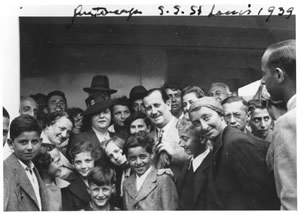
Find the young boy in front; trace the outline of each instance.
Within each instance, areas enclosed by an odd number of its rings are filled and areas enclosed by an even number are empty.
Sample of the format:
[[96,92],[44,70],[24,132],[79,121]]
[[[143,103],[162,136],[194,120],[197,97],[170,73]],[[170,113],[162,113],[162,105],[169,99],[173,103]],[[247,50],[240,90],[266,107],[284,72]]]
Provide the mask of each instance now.
[[27,115],[23,115],[16,118],[11,122],[10,129],[10,138],[7,142],[12,150],[14,151],[4,162],[3,166],[4,182],[4,211],[47,211],[49,204],[47,189],[32,161],[33,158],[38,154],[41,143],[40,137],[41,129],[38,123],[32,116]]
[[152,162],[154,140],[145,132],[140,132],[128,138],[124,146],[123,151],[127,158],[130,166],[134,172],[128,179],[124,181],[123,190],[123,205],[125,210],[176,210],[178,206],[178,198],[176,188],[174,183],[170,176],[165,174],[159,175]]
[[119,209],[111,205],[110,201],[113,194],[115,194],[116,190],[116,172],[112,169],[108,167],[101,167],[97,166],[90,171],[87,177],[88,182],[89,186],[88,189],[87,189],[90,195],[91,201],[90,201],[88,206],[83,209],[86,211],[108,211],[119,210]]

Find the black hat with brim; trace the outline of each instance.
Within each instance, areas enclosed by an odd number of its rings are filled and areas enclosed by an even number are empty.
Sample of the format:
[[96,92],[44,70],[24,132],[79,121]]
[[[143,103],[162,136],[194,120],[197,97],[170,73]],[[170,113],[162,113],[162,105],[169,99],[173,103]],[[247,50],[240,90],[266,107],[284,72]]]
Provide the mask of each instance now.
[[[91,105],[87,108],[83,114],[84,116],[93,115],[99,113],[112,106],[115,102],[115,100],[109,99],[105,100],[95,101],[93,105]],[[95,99],[97,99],[96,97]]]

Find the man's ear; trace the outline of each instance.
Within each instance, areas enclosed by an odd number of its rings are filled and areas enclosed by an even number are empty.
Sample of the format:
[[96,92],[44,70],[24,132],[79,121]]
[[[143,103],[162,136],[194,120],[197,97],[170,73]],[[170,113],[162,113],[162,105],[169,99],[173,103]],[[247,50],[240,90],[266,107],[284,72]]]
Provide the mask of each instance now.
[[112,193],[116,193],[116,185],[114,184],[112,184]]
[[274,71],[274,74],[273,74],[276,79],[277,79],[278,83],[282,83],[283,82],[285,78],[285,74],[284,70],[280,69],[282,68],[276,67]]
[[171,100],[169,98],[166,102],[167,105],[169,110],[171,111]]

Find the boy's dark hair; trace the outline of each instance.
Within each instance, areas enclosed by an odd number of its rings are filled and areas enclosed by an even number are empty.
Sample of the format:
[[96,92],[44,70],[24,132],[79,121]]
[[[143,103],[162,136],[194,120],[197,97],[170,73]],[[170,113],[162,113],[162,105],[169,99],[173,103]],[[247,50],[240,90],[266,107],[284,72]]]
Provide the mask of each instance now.
[[65,111],[70,115],[70,117],[74,118],[75,117],[79,114],[83,114],[84,111],[80,108],[74,107],[72,108],[70,108]]
[[11,140],[13,140],[24,132],[29,132],[33,131],[37,132],[37,133],[39,137],[41,133],[41,128],[35,118],[29,115],[21,115],[12,120],[11,124],[10,125],[10,136]]
[[9,113],[8,112],[5,108],[4,106],[3,109],[3,117],[5,117],[9,119],[10,119]]
[[77,141],[72,147],[69,152],[69,157],[70,155],[71,162],[74,162],[75,156],[80,153],[85,152],[91,152],[91,158],[92,156],[95,160],[96,161],[100,159],[101,157],[101,152],[98,147],[97,149],[90,141]]
[[114,101],[116,102],[111,106],[111,111],[113,114],[113,110],[114,106],[118,105],[127,106],[129,110],[130,108],[130,100],[125,96],[118,98]]
[[125,154],[127,158],[128,152],[128,151],[130,148],[141,147],[145,149],[149,154],[152,154],[153,152],[154,140],[147,132],[143,131],[136,133],[133,135],[129,137],[124,146],[123,150],[123,154]]
[[154,92],[156,91],[160,92],[161,95],[164,102],[165,104],[169,99],[169,98],[166,92],[161,88],[153,88],[149,90],[148,90],[144,97],[144,98],[148,96]]
[[35,166],[38,170],[40,174],[48,169],[50,165],[53,161],[53,159],[50,154],[49,152],[53,150],[56,146],[52,144],[48,144],[42,143],[40,149],[39,153],[37,154],[33,160],[32,160]]
[[61,96],[65,102],[66,106],[67,104],[67,100],[65,94],[61,91],[56,90],[54,91],[49,92],[46,98],[46,105],[48,105],[48,103],[51,97],[56,96],[54,95]]
[[65,117],[70,120],[73,125],[74,125],[74,121],[72,117],[66,112],[56,111],[57,112],[53,112],[49,114],[48,114],[45,120],[45,126],[47,127],[52,125],[58,120],[63,117]]
[[87,177],[88,182],[89,184],[93,183],[99,186],[109,185],[116,184],[116,174],[115,170],[109,167],[99,166],[97,166],[90,170],[90,171]]
[[128,132],[129,133],[131,123],[138,119],[143,119],[145,121],[146,125],[146,126],[151,128],[152,125],[150,120],[145,113],[138,111],[137,112],[133,112],[124,122],[125,127],[127,128]]

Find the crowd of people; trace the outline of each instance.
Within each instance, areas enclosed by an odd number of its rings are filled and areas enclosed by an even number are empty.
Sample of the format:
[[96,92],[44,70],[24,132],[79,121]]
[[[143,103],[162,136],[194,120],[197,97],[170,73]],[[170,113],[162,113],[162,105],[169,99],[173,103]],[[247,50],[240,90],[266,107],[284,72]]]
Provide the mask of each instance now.
[[22,96],[20,100],[20,116],[11,119],[8,112],[3,106],[4,194],[4,211],[35,211],[158,210],[297,210],[296,129],[296,53],[295,40],[286,40],[272,45],[267,48],[261,59],[262,77],[261,86],[252,99],[248,100],[231,92],[230,88],[224,83],[218,82],[212,83],[210,89],[206,92],[199,86],[181,86],[174,83],[166,83],[160,88],[147,89],[142,85],[133,86],[128,97],[110,98],[117,90],[110,88],[108,76],[98,74],[92,78],[91,86],[83,89],[87,94],[85,110],[76,107],[68,108],[66,95],[61,91],[55,90],[45,95],[39,93],[31,96]]

